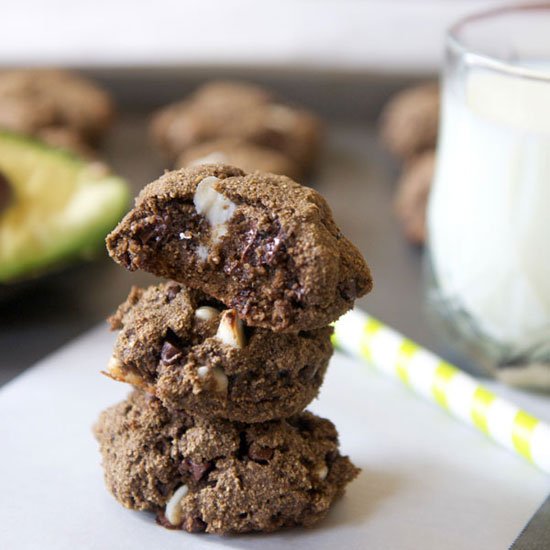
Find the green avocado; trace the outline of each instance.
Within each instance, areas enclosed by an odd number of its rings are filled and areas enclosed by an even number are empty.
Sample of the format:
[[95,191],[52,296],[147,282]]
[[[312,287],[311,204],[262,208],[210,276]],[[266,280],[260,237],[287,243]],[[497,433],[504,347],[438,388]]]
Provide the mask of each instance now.
[[9,283],[38,275],[68,261],[86,257],[101,246],[106,235],[116,224],[128,207],[129,197],[128,184],[121,178],[110,174],[103,164],[84,160],[67,151],[51,147],[31,138],[7,132],[0,131],[0,171],[2,175],[4,204],[0,210],[0,283]]

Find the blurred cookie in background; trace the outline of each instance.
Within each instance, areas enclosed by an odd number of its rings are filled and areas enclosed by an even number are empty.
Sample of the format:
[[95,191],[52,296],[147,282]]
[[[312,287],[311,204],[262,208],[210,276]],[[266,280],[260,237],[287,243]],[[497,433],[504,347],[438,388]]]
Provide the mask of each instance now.
[[435,168],[435,150],[426,151],[410,161],[405,167],[399,179],[394,204],[395,213],[401,225],[406,238],[412,243],[418,245],[423,245],[426,238],[426,210]]
[[257,171],[284,175],[299,180],[302,174],[297,165],[290,159],[278,151],[236,139],[228,138],[203,143],[188,149],[179,156],[176,162],[176,168],[188,167],[203,164],[227,164],[240,167],[247,173]]
[[381,114],[379,128],[381,140],[385,146],[402,164],[402,171],[398,182],[394,200],[394,210],[407,240],[416,245],[423,245],[426,238],[426,211],[434,170],[439,121],[440,95],[438,82],[429,82],[405,89],[397,93],[388,101]]
[[383,109],[380,119],[380,132],[382,141],[389,151],[401,160],[407,160],[427,150],[435,149],[438,131],[440,95],[438,82],[430,82],[406,89],[393,96]]
[[322,139],[322,126],[318,118],[306,110],[292,107],[275,101],[269,92],[257,86],[238,82],[213,82],[203,86],[188,98],[164,107],[154,114],[151,127],[152,136],[160,150],[173,162],[192,147],[202,143],[220,139],[233,139],[271,149],[289,158],[295,165],[300,174],[308,174],[316,160]]
[[[238,81],[217,81],[215,80],[204,84],[194,92],[191,98],[196,105],[201,105],[210,109],[222,111],[251,108],[251,106],[269,103],[273,101],[273,95],[269,91],[262,87],[251,83]],[[178,105],[179,102],[173,105]]]
[[243,114],[259,106],[267,104],[271,101],[271,95],[261,87],[252,84],[228,81],[213,81],[200,87],[192,94],[186,98],[170,104],[158,110],[153,116],[151,127],[152,136],[157,145],[166,157],[172,160],[188,148],[201,143],[230,135],[234,138],[240,127]]
[[67,150],[87,159],[93,159],[97,157],[97,151],[84,141],[78,132],[68,127],[46,127],[36,132],[36,137],[49,145],[53,147]]
[[114,117],[114,105],[109,95],[91,80],[69,71],[54,69],[18,69],[0,71],[0,128],[40,138],[51,143],[55,146],[62,146],[77,151],[97,146],[110,126]]

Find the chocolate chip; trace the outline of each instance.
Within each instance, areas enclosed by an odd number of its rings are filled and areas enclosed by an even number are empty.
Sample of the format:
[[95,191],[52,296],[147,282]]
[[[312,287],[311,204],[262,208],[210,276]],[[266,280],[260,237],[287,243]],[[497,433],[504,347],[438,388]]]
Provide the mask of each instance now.
[[180,464],[179,469],[181,473],[190,473],[193,480],[196,482],[200,481],[213,467],[213,463],[209,461],[205,462],[195,462],[190,459],[191,458],[187,458]]
[[180,525],[174,525],[168,521],[163,511],[158,511],[156,515],[156,523],[168,529],[174,530],[178,529],[182,529]]
[[139,241],[141,245],[147,245],[158,240],[158,228],[153,225],[148,225],[141,228],[140,229],[136,236]]
[[338,456],[338,452],[334,450],[335,451],[331,451],[326,454],[325,459],[326,463],[330,465],[330,464],[334,463],[334,462]]
[[254,442],[249,446],[248,455],[250,459],[260,463],[267,463],[273,456],[274,450],[268,447],[264,447]]
[[242,248],[239,265],[245,265],[257,267],[262,265],[271,266],[285,259],[287,255],[282,232],[279,223],[273,222],[272,226],[265,230],[259,230],[255,225],[247,230],[244,236]]
[[182,354],[182,350],[169,341],[165,341],[162,347],[161,352],[161,360],[164,364],[171,365],[177,362],[181,358]]
[[0,212],[6,209],[10,204],[13,197],[13,191],[12,186],[9,181],[7,177],[0,171]]
[[298,375],[302,378],[301,379],[306,381],[311,380],[314,378],[318,371],[318,367],[315,365],[307,365],[301,369]]
[[206,531],[207,524],[199,517],[192,517],[190,516],[184,519],[181,527],[186,531],[190,533],[197,533]]
[[177,295],[181,290],[181,286],[176,283],[170,283],[167,287],[167,297],[169,302],[171,302]]
[[357,296],[357,285],[355,280],[351,279],[340,284],[338,288],[341,296],[344,300],[349,301],[353,301]]
[[155,482],[155,486],[158,492],[164,497],[166,497],[169,493],[170,489],[166,484],[159,481]]
[[166,441],[162,440],[158,441],[157,441],[154,446],[157,451],[162,454],[165,454],[168,448],[168,445]]
[[276,263],[280,256],[282,257],[285,250],[282,239],[278,236],[273,238],[266,241],[264,249],[264,253],[262,259],[263,263],[270,265]]

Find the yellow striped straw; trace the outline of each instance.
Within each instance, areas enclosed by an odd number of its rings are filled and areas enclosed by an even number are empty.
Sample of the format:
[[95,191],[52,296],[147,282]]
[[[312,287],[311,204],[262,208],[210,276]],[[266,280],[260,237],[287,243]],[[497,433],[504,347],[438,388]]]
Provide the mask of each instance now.
[[550,474],[550,426],[496,395],[481,385],[472,377],[363,312],[353,310],[341,317],[334,325],[333,343],[337,348],[361,358],[376,368],[401,381],[417,393],[440,406],[455,417],[473,426],[496,442],[522,456],[546,472]]

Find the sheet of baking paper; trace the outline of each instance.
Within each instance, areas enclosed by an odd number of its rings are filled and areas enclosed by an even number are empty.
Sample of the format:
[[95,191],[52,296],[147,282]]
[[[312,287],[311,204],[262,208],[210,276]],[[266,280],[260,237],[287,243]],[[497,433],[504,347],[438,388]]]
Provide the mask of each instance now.
[[[110,355],[113,337],[103,326],[89,332],[0,390],[0,548],[56,550],[93,549],[180,549],[253,548],[334,549],[469,549],[506,549],[549,492],[550,479],[522,459],[494,445],[490,441],[366,366],[338,354],[334,357],[320,397],[311,409],[334,420],[340,432],[342,447],[364,471],[335,506],[326,521],[312,530],[293,530],[278,534],[225,538],[171,531],[158,527],[149,515],[122,509],[104,488],[98,451],[90,428],[100,410],[124,397],[129,389],[98,374]],[[522,396],[521,405],[550,421],[550,403],[544,397]]]

